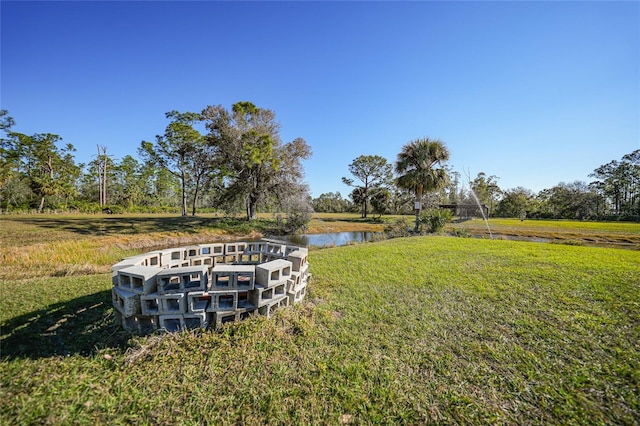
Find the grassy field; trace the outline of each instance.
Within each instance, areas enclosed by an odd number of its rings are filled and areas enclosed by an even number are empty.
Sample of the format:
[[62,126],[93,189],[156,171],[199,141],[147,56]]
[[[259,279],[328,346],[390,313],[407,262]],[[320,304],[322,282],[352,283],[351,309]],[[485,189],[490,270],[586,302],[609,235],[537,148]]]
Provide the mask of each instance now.
[[[112,232],[83,231],[82,220],[70,216],[62,225],[54,223],[39,235],[40,222],[11,222],[12,231],[6,231],[7,220],[0,220],[4,257],[0,308],[0,424],[270,424],[279,423],[302,424],[438,423],[457,424],[636,424],[640,423],[640,258],[637,251],[514,241],[444,237],[418,237],[312,251],[309,259],[313,276],[305,303],[277,313],[273,319],[258,318],[225,326],[222,330],[141,337],[126,334],[112,323],[109,265],[124,253],[140,252],[147,243],[184,242],[191,234],[179,229],[153,229],[140,217],[137,232],[119,232],[114,219]],[[47,252],[58,277],[35,264],[41,260],[18,259],[6,265],[7,252]],[[203,226],[193,238],[224,238],[232,231]],[[603,225],[592,234],[618,232]],[[35,272],[21,271],[30,260]],[[570,233],[580,225],[567,225]],[[502,225],[517,227],[519,221]],[[87,264],[85,273],[77,265]]]

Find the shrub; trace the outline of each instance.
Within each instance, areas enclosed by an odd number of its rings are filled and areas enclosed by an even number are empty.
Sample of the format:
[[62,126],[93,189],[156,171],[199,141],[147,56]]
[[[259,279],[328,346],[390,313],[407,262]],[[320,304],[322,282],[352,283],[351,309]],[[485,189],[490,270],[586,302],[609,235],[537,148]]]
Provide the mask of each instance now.
[[421,214],[420,219],[420,226],[426,226],[427,232],[432,233],[436,233],[442,231],[447,222],[451,220],[453,216],[452,212],[447,209],[438,209],[435,208],[426,210]]
[[384,232],[387,238],[391,238],[404,237],[411,235],[411,226],[405,218],[400,218],[391,223],[387,224],[384,229]]

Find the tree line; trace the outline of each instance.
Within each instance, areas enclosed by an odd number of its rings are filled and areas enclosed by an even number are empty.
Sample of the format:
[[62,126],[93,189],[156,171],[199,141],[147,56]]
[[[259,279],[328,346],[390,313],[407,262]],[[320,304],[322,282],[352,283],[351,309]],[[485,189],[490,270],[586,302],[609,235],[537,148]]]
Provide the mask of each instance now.
[[481,172],[474,177],[461,175],[447,164],[449,153],[444,142],[427,138],[414,140],[403,146],[393,165],[380,155],[360,155],[347,166],[350,176],[342,178],[342,182],[354,188],[346,199],[338,192],[330,192],[311,199],[308,188],[303,182],[302,160],[310,158],[311,150],[302,137],[286,143],[280,139],[280,126],[273,111],[258,107],[250,102],[237,102],[228,110],[221,105],[208,106],[198,113],[171,111],[166,113],[168,123],[163,133],[151,141],[141,141],[137,150],[138,158],[128,155],[118,161],[108,154],[108,148],[98,145],[95,159],[86,164],[76,164],[74,158],[75,148],[58,135],[47,133],[28,135],[13,131],[15,121],[6,110],[0,110],[0,212],[53,210],[155,212],[177,211],[184,215],[194,215],[200,210],[242,213],[250,220],[256,218],[258,211],[284,212],[294,220],[303,220],[312,212],[360,212],[361,216],[391,214],[416,214],[416,222],[421,209],[449,205],[486,204],[489,216],[512,217],[586,219],[640,219],[640,149],[596,168],[589,176],[594,181],[563,183],[536,193],[524,187],[505,189],[499,188],[498,177]]
[[[198,113],[171,111],[165,114],[169,122],[164,131],[152,141],[141,141],[138,150],[139,160],[128,154],[118,162],[108,155],[108,147],[98,146],[96,159],[86,164],[76,164],[73,155],[75,148],[70,143],[60,148],[61,136],[47,133],[27,135],[13,131],[15,122],[5,109],[0,112],[0,168],[0,209],[5,212],[28,210],[75,210],[88,212],[107,211],[172,211],[177,207],[182,215],[195,215],[198,209],[208,208],[229,212],[243,212],[249,220],[256,219],[258,209],[291,212],[291,216],[311,211],[308,187],[302,181],[303,173],[302,160],[311,157],[311,150],[302,137],[285,143],[280,139],[280,126],[273,111],[258,107],[250,102],[237,102],[229,110],[220,105],[208,106]],[[207,129],[202,134],[197,128]]]
[[[338,192],[325,193],[312,200],[313,209],[318,212],[360,212],[363,219],[370,213],[374,215],[415,213],[418,207],[437,208],[444,205],[471,206],[479,204],[486,206],[489,216],[505,217],[593,220],[640,220],[640,150],[636,150],[597,168],[588,176],[595,179],[589,183],[581,181],[562,183],[536,193],[524,187],[502,189],[498,184],[499,177],[481,172],[474,177],[466,176],[464,181],[459,172],[454,170],[446,163],[450,155],[441,141],[426,138],[414,141],[404,146],[394,165],[379,155],[360,155],[347,166],[352,177],[343,177],[342,182],[354,188],[346,199]],[[458,209],[457,214],[480,215],[480,209]]]

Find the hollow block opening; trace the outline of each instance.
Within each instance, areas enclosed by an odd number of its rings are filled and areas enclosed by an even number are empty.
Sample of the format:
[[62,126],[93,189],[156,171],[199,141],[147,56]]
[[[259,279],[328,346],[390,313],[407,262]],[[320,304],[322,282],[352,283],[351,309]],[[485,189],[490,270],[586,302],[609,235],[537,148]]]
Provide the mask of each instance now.
[[180,304],[179,299],[174,299],[168,298],[170,299],[166,299],[166,306],[168,311],[171,312],[180,312]]
[[224,309],[233,309],[234,301],[234,297],[231,295],[221,295],[218,300],[218,304],[219,308]]

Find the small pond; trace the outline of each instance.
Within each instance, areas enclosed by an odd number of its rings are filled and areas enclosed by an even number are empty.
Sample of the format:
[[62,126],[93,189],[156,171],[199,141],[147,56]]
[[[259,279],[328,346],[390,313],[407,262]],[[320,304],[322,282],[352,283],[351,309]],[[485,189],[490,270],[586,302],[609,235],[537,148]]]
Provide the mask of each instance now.
[[312,234],[289,235],[273,237],[273,239],[294,245],[313,247],[326,247],[347,245],[351,243],[358,243],[371,241],[375,239],[379,239],[383,236],[381,232],[360,232],[344,232],[334,233]]

